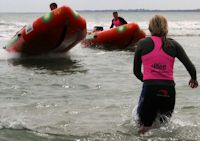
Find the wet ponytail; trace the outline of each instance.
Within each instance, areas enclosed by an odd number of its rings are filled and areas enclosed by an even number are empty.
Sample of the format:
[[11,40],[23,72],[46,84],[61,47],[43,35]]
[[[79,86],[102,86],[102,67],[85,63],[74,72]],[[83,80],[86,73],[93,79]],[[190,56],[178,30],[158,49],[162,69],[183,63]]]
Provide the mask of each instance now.
[[169,43],[166,36],[162,36],[164,37],[160,37],[162,38],[162,42],[165,47],[167,48],[171,47],[169,45]]
[[167,48],[168,46],[169,48],[169,44],[167,40],[168,29],[168,25],[167,21],[165,17],[160,15],[156,15],[150,20],[149,25],[149,30],[151,33],[151,35],[156,36],[158,36],[162,38],[163,44],[165,44]]
[[167,36],[168,32],[168,24],[166,18],[160,15],[156,15],[150,20],[149,25],[149,29],[152,35],[161,36],[159,37]]

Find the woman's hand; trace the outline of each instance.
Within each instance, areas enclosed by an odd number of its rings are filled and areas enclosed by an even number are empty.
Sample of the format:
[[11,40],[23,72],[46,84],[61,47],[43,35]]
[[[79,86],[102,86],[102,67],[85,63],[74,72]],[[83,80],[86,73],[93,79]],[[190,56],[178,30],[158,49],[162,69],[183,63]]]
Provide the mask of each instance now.
[[198,81],[196,80],[191,79],[189,82],[189,86],[192,88],[197,88],[198,86]]

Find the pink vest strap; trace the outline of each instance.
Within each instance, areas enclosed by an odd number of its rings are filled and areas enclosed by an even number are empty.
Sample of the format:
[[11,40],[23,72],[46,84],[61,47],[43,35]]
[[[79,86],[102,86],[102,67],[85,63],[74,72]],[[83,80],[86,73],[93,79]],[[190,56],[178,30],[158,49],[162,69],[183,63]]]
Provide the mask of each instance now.
[[117,27],[121,25],[122,25],[122,24],[119,19],[113,19],[113,24]]
[[154,49],[149,53],[142,56],[143,70],[143,80],[173,80],[173,73],[174,61],[175,59],[163,51],[162,46],[162,39],[159,37],[155,36],[151,36],[152,41],[153,39],[154,45]]

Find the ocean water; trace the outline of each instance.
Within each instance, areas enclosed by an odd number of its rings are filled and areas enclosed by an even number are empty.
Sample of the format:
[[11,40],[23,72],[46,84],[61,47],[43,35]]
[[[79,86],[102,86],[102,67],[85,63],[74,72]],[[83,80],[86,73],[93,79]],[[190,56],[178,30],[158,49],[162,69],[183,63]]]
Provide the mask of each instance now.
[[[175,111],[169,125],[150,131],[146,136],[139,136],[137,133],[138,128],[134,120],[132,113],[137,104],[142,85],[140,81],[135,78],[133,74],[133,62],[134,52],[124,51],[108,51],[97,49],[87,48],[78,44],[66,54],[31,57],[23,58],[19,58],[19,54],[9,54],[2,48],[11,37],[21,28],[25,25],[32,22],[37,17],[43,15],[42,13],[0,13],[0,141],[37,141],[94,141],[138,141],[143,140],[154,141],[159,140],[163,141],[190,140],[200,140],[200,88],[192,89],[188,87],[189,74],[179,60],[176,60],[174,73],[177,93]],[[166,16],[169,22],[169,36],[175,39],[183,46],[191,60],[196,65],[198,80],[199,78],[200,66],[199,62],[200,56],[200,14],[193,12],[118,12],[129,22],[137,22],[141,28],[149,35],[148,28],[148,22],[151,17],[156,14],[160,14]],[[93,26],[100,25],[107,29],[111,25],[112,13],[108,12],[80,12],[80,14],[86,18],[88,30],[92,30]]]

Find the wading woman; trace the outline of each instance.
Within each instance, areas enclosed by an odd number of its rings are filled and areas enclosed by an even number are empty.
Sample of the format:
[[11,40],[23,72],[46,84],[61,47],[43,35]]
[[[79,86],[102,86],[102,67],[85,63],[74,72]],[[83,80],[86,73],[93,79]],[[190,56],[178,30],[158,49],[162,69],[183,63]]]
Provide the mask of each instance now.
[[[190,60],[181,45],[173,39],[167,38],[168,30],[168,26],[167,21],[165,17],[159,15],[155,15],[149,22],[149,31],[151,32],[151,36],[146,38],[139,41],[138,46],[135,53],[134,62],[134,73],[137,78],[143,82],[143,86],[138,105],[137,112],[139,119],[140,128],[138,132],[142,134],[150,130],[153,123],[158,116],[159,115],[166,117],[169,119],[172,115],[174,109],[175,103],[175,99],[176,95],[174,77],[173,79],[174,62],[176,57],[181,61],[189,73],[191,77],[189,81],[189,85],[192,89],[198,87],[198,84],[195,67]],[[164,119],[160,118],[160,122],[164,122]],[[143,71],[140,70],[143,64]]]

